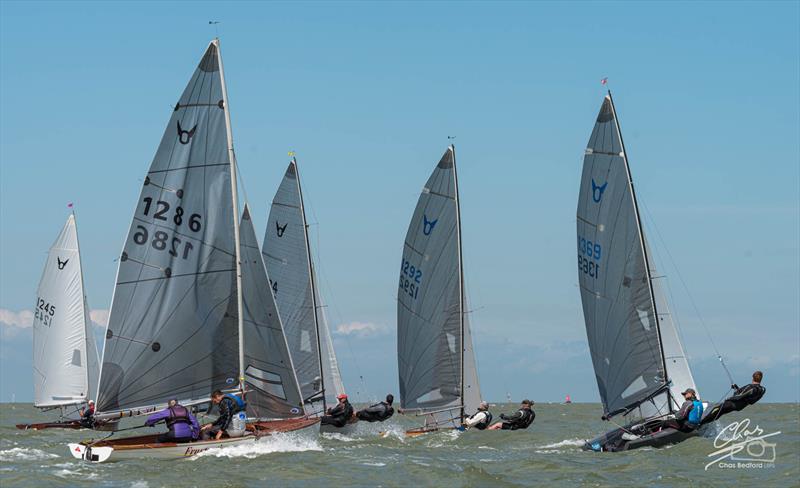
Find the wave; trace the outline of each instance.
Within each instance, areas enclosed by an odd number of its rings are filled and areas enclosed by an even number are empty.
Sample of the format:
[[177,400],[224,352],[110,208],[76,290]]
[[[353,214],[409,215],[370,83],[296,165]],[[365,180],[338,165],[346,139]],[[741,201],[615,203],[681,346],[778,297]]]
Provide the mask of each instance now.
[[567,439],[555,443],[538,446],[536,446],[540,449],[557,449],[563,447],[582,447],[586,441],[582,439]]
[[8,462],[18,460],[31,461],[57,458],[60,456],[37,449],[31,448],[20,448],[16,447],[14,448],[0,451],[0,461]]
[[192,458],[193,459],[204,457],[219,457],[236,458],[240,457],[252,459],[262,455],[276,453],[314,451],[321,451],[323,450],[316,438],[311,438],[300,434],[288,433],[270,435],[260,439],[256,442],[242,444],[238,445],[219,448],[213,448],[200,453]]

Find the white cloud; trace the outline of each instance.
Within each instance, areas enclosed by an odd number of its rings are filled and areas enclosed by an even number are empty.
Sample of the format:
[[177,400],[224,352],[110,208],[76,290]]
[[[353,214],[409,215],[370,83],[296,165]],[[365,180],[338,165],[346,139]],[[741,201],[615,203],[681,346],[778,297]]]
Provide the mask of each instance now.
[[339,324],[336,328],[336,334],[341,335],[354,335],[359,337],[363,337],[381,334],[387,331],[389,329],[385,325],[366,322],[351,322],[344,324]]
[[104,328],[108,325],[109,315],[109,310],[101,309],[96,310],[91,310],[90,315],[91,320],[96,326]]
[[23,310],[19,312],[15,312],[4,308],[0,308],[0,325],[4,328],[31,328],[33,321],[33,312],[29,310]]

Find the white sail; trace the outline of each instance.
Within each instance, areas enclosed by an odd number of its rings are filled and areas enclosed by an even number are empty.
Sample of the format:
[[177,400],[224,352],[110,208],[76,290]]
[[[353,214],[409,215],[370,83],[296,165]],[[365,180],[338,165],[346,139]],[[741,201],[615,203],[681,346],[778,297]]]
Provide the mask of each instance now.
[[317,308],[317,314],[319,327],[320,343],[322,363],[321,362],[323,380],[325,385],[325,395],[326,403],[330,405],[335,405],[337,401],[337,396],[345,392],[334,348],[332,339],[327,320],[326,308],[320,294],[316,272],[312,270],[315,277],[314,281],[315,285],[314,289],[315,293]]
[[172,397],[187,404],[208,398],[213,389],[237,387],[240,373],[237,292],[235,222],[233,203],[232,158],[226,99],[218,40],[210,43],[186,88],[176,103],[157,151],[145,178],[120,260],[106,337],[98,398],[98,409],[103,412],[159,405]]
[[90,373],[97,364],[97,351],[92,334],[84,292],[76,223],[74,215],[70,215],[63,229],[51,247],[39,286],[34,314],[33,333],[34,405],[41,409],[85,402],[92,393],[91,386],[96,383],[96,368],[92,377]]

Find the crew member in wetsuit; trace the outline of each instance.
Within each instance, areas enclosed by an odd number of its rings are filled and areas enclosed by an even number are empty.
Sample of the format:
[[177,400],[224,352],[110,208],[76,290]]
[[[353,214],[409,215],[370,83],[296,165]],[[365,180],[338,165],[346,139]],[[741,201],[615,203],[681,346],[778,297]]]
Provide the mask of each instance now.
[[489,430],[516,430],[528,428],[533,422],[535,418],[535,413],[532,409],[534,402],[525,398],[521,403],[520,409],[515,414],[508,416],[502,413],[499,417],[503,420],[494,424],[489,427]]
[[209,423],[202,426],[201,431],[202,439],[205,440],[213,438],[219,440],[230,426],[235,414],[245,409],[245,403],[240,397],[230,394],[224,394],[219,390],[215,390],[211,395],[212,404],[217,405],[219,410],[220,415],[213,423]]
[[346,394],[341,394],[337,396],[338,404],[333,407],[328,409],[327,414],[321,418],[321,424],[328,425],[332,425],[338,428],[344,427],[353,416],[354,410],[352,406],[349,402]]
[[691,432],[697,429],[701,422],[703,411],[703,404],[697,399],[695,390],[691,388],[687,388],[682,394],[685,400],[678,412],[675,413],[675,419],[666,420],[662,425],[662,428],[672,428],[684,432]]
[[87,403],[87,407],[80,409],[80,419],[79,421],[82,426],[88,428],[93,428],[95,424],[94,418],[95,410],[95,406],[94,401],[90,399]]
[[735,411],[739,411],[750,405],[752,405],[759,401],[764,395],[767,390],[761,384],[764,374],[760,371],[755,371],[752,375],[752,382],[740,388],[735,384],[730,386],[734,390],[734,394],[718,405],[716,405],[708,412],[707,419],[714,420],[723,415]]
[[492,414],[488,411],[489,406],[487,402],[483,401],[479,404],[477,412],[464,420],[465,427],[483,430],[490,426],[492,419]]
[[356,413],[357,419],[369,422],[382,422],[390,418],[394,414],[394,410],[392,406],[393,402],[393,394],[387,394],[385,400],[369,407],[361,410]]
[[151,427],[163,420],[166,421],[168,432],[159,435],[157,442],[162,443],[172,442],[179,443],[184,443],[193,441],[198,439],[200,432],[200,427],[198,421],[189,409],[179,404],[175,398],[168,402],[168,407],[161,411],[151,415],[146,420],[145,425]]

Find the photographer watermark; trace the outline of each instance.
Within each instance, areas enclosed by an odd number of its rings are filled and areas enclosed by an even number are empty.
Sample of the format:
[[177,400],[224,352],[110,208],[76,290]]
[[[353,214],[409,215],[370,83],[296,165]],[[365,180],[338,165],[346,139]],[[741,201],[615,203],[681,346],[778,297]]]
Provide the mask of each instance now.
[[781,433],[780,431],[767,434],[757,425],[750,430],[750,419],[743,420],[729,424],[717,435],[714,441],[714,447],[716,451],[707,456],[715,459],[705,466],[705,471],[715,464],[722,469],[743,468],[758,469],[775,467],[776,451],[776,444],[765,440]]

